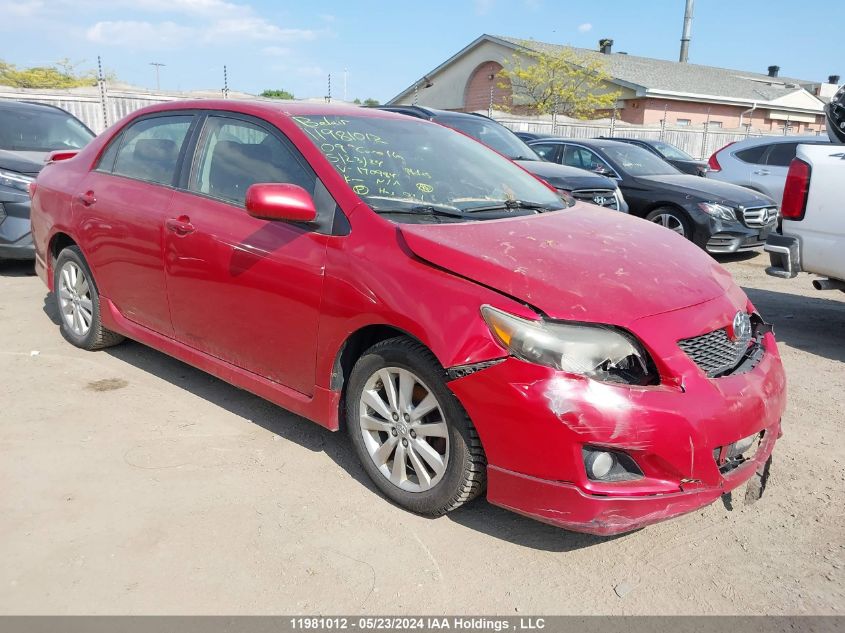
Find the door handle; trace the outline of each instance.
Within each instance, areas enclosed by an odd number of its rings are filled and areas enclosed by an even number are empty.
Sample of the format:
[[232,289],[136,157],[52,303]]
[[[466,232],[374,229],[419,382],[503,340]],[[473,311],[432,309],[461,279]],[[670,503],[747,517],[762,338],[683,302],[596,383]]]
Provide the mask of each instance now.
[[765,170],[758,170],[753,172],[754,174],[759,175],[769,175],[771,171],[763,169]]
[[85,192],[78,195],[78,199],[83,205],[87,207],[91,206],[96,203],[96,198],[93,191],[90,190]]
[[195,228],[187,215],[182,215],[177,218],[173,218],[165,220],[165,225],[167,229],[175,233],[179,236],[185,236],[195,231]]

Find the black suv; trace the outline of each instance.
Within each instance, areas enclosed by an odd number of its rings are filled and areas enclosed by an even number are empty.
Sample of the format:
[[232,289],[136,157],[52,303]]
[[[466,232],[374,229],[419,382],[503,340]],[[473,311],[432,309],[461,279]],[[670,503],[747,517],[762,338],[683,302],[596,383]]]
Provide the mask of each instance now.
[[76,150],[87,144],[94,136],[93,132],[80,121],[62,109],[54,106],[36,103],[0,100],[0,259],[34,259],[34,253],[30,225],[30,201],[28,188],[42,167],[49,153],[56,150]]
[[459,131],[485,144],[518,164],[526,170],[547,182],[559,191],[578,200],[624,212],[628,212],[628,207],[616,183],[609,178],[581,169],[559,165],[548,161],[532,149],[508,128],[481,114],[455,112],[415,106],[378,106],[383,110],[395,112],[432,121]]

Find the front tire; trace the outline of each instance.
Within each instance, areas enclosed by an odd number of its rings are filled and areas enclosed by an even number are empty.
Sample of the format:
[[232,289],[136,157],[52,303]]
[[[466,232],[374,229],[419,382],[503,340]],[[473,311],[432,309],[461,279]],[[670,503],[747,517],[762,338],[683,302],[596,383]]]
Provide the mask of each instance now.
[[650,212],[645,219],[665,227],[675,232],[689,240],[692,240],[692,232],[689,221],[685,214],[677,209],[670,207],[661,207]]
[[477,433],[460,403],[447,387],[445,372],[431,352],[417,342],[402,336],[373,345],[356,363],[350,377],[346,394],[346,423],[353,446],[368,476],[385,495],[399,505],[413,512],[429,516],[442,515],[473,499],[483,491],[486,481],[486,459]]
[[123,340],[122,336],[103,327],[100,315],[99,295],[90,270],[78,247],[70,246],[60,252],[54,268],[54,292],[59,312],[60,330],[65,339],[77,347],[88,350],[97,350],[118,344]]

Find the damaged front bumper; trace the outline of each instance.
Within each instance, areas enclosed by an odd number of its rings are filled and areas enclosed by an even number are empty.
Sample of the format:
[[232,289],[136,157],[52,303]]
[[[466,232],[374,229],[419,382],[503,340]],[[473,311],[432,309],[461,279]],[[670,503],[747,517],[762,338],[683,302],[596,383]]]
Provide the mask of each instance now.
[[[596,382],[511,358],[449,382],[451,389],[463,404],[478,431],[488,459],[488,500],[493,504],[569,530],[605,535],[621,533],[696,510],[739,486],[763,469],[781,432],[780,420],[785,407],[785,378],[772,332],[762,335],[763,356],[752,370],[710,379],[677,347],[677,341],[697,325],[706,331],[715,315],[737,307],[724,298],[697,306],[684,319],[674,312],[640,320],[638,336],[651,344],[650,351],[664,365],[662,385],[640,387]],[[641,476],[623,481],[598,481],[588,476],[583,456],[584,447],[621,451],[632,458],[641,471]],[[756,434],[758,439],[755,453],[743,462],[724,468],[725,447]],[[661,335],[642,336],[645,330]]]

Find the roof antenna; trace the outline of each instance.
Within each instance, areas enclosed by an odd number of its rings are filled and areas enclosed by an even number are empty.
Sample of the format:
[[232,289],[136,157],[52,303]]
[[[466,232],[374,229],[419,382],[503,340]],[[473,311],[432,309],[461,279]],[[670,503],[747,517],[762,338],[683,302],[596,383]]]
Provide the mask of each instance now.
[[691,38],[691,30],[694,6],[694,0],[686,0],[686,4],[684,18],[683,30],[682,34],[680,51],[679,62],[683,63],[687,63],[688,59],[689,46]]

